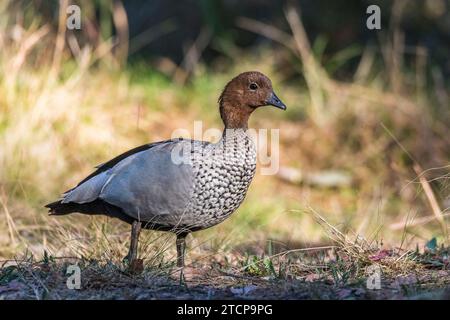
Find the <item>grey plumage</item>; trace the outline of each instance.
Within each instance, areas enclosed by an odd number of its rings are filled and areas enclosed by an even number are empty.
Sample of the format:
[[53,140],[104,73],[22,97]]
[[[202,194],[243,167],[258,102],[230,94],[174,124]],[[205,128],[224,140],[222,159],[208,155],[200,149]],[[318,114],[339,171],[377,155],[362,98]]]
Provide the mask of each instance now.
[[127,258],[131,266],[137,255],[137,245],[141,227],[165,231],[174,231],[177,235],[177,264],[184,267],[185,236],[190,232],[211,227],[223,221],[237,209],[244,199],[256,169],[256,149],[247,131],[249,117],[256,108],[269,105],[285,110],[285,106],[273,91],[270,79],[258,72],[245,72],[232,79],[225,87],[219,99],[220,114],[225,126],[222,138],[218,143],[212,144],[207,142],[191,140],[168,140],[145,145],[132,149],[97,167],[95,171],[73,188],[64,193],[61,199],[46,206],[52,215],[63,215],[75,212],[92,215],[101,214],[115,217],[132,224],[130,249]]
[[182,230],[203,229],[214,225],[222,221],[232,213],[244,199],[248,187],[253,177],[256,165],[256,152],[252,141],[244,130],[229,130],[216,145],[200,141],[184,140],[166,141],[148,149],[129,155],[107,170],[100,172],[64,194],[61,200],[62,204],[74,203],[83,204],[100,199],[121,209],[128,216],[144,224],[162,226],[167,229]]

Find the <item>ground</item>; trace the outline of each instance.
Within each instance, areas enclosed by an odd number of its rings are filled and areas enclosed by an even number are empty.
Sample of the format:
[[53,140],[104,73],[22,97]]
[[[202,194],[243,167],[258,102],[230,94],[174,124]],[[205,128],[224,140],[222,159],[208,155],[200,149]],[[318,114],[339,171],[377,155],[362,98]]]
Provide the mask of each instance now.
[[[276,254],[271,257],[261,258],[253,257],[237,263],[229,263],[222,257],[213,257],[207,262],[194,262],[185,269],[185,282],[180,282],[179,270],[172,265],[153,266],[149,268],[143,260],[144,269],[134,269],[123,263],[116,264],[94,260],[48,257],[41,261],[35,261],[32,257],[22,260],[4,262],[4,266],[0,272],[0,299],[178,299],[354,299],[450,299],[450,274],[448,256],[449,251],[444,249],[429,250],[423,253],[411,252],[404,252],[403,257],[391,251],[383,250],[370,255],[372,271],[362,261],[348,255],[343,250],[327,249],[320,253],[308,251],[302,254],[288,258],[282,254]],[[80,267],[80,289],[69,289],[67,284],[74,283],[70,277],[74,274],[68,267],[75,264]],[[372,276],[377,271],[372,266],[379,268],[381,276],[378,289]]]

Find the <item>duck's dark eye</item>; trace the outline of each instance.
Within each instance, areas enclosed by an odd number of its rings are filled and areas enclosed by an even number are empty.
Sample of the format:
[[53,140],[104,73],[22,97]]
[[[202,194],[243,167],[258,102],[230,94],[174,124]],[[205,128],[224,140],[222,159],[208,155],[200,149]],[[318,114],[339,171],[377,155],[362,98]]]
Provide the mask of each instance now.
[[249,86],[250,90],[254,90],[258,89],[258,85],[255,83],[251,83]]

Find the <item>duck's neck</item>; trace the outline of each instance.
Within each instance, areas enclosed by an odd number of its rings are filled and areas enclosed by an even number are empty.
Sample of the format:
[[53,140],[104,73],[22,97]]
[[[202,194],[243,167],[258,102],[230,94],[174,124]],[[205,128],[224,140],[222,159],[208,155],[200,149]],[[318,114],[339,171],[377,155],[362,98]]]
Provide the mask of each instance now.
[[224,128],[222,135],[222,140],[228,141],[229,140],[240,139],[238,138],[244,139],[245,137],[245,139],[249,138],[247,131],[249,129],[245,128]]
[[224,100],[220,102],[220,114],[226,129],[230,129],[247,130],[248,128],[248,121],[251,114],[254,110],[253,108],[246,106],[239,105],[235,105],[228,101]]
[[250,152],[253,154],[255,147],[254,143],[247,129],[241,128],[235,129],[225,128],[223,132],[221,140],[215,145],[220,149],[222,149],[226,153],[230,152],[230,155],[241,154],[247,156],[247,153]]

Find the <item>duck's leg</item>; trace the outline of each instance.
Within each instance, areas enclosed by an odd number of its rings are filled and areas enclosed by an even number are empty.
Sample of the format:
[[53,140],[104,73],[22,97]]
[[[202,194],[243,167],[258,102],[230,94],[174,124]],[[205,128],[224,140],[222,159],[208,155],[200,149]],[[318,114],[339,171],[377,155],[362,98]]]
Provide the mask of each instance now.
[[186,242],[185,240],[188,233],[177,233],[176,243],[177,253],[177,267],[181,268],[180,273],[180,285],[186,285],[186,283],[184,275],[184,262],[185,254]]
[[176,240],[177,256],[177,266],[183,268],[184,268],[184,260],[186,243],[185,238],[186,240],[187,233],[178,233],[177,236]]
[[136,260],[137,256],[138,246],[138,242],[141,229],[141,222],[137,221],[134,221],[131,228],[131,238],[129,251],[127,255],[124,259],[129,261],[127,262],[131,264],[132,261]]

